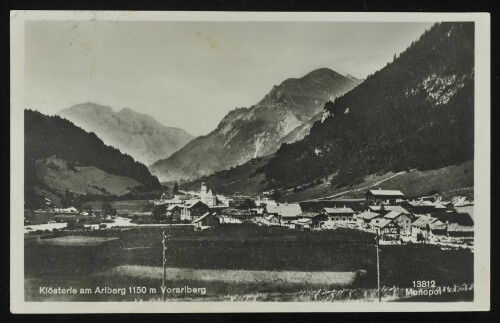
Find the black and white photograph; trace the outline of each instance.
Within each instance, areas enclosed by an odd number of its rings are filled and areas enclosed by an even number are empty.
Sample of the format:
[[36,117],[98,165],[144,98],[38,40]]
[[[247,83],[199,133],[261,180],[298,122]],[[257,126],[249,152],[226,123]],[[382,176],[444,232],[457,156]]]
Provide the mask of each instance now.
[[487,310],[489,306],[489,43],[489,16],[478,14],[356,14],[133,12],[26,12],[11,12],[11,87],[11,192],[11,284],[17,283],[10,306],[20,312],[99,311],[99,304],[117,306],[117,311],[217,312],[222,311],[320,311],[447,310]]

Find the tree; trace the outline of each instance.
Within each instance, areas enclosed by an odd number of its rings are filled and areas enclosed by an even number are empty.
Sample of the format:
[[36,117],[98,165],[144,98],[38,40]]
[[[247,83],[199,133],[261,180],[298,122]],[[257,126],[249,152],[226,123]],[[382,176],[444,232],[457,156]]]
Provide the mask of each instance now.
[[173,193],[174,195],[178,194],[179,190],[177,181],[176,183],[175,181],[173,188]]
[[101,211],[102,209],[102,214],[106,216],[116,216],[117,212],[116,209],[113,208],[110,202],[107,201],[105,202],[102,203]]
[[152,213],[152,220],[155,222],[159,222],[163,220],[166,220],[166,205],[156,205],[153,210]]
[[82,209],[86,212],[87,212],[89,217],[93,216],[92,209],[91,205],[87,205],[89,206],[86,206]]
[[274,190],[271,195],[272,199],[276,201],[281,198],[282,195],[280,191],[278,190]]

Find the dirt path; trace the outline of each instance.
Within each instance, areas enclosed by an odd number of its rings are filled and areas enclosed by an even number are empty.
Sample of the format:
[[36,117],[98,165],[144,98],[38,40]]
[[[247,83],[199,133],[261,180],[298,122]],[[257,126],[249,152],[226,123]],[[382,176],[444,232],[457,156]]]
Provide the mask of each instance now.
[[389,180],[395,177],[403,174],[407,172],[405,172],[403,171],[390,176],[390,177],[384,179],[376,182],[364,187],[348,190],[329,196],[322,198],[323,199],[328,199],[344,195],[348,193],[355,192],[368,189],[379,185],[384,182]]

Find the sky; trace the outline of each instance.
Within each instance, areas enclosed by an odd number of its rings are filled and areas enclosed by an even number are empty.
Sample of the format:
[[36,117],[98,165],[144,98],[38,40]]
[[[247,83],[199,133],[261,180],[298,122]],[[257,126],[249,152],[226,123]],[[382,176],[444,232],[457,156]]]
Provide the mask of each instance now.
[[344,75],[349,74],[359,78],[364,78],[383,67],[421,35],[433,23],[339,22],[240,22],[98,21],[30,21],[25,24],[25,87],[26,107],[51,115],[62,109],[84,102],[92,102],[112,107],[116,112],[125,107],[150,115],[166,126],[179,127],[194,135],[204,135],[212,131],[229,111],[237,107],[249,107],[261,100],[274,86],[291,77],[298,78],[316,69],[326,67]]

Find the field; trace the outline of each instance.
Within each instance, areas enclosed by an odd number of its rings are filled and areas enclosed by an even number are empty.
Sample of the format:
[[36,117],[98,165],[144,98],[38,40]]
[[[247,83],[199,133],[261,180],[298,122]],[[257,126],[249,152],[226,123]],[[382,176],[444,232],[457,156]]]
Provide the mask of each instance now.
[[286,192],[284,198],[288,202],[295,202],[309,199],[329,197],[338,198],[363,198],[368,189],[397,189],[403,191],[407,197],[415,197],[428,195],[430,191],[437,191],[446,198],[456,195],[465,196],[473,200],[474,172],[474,166],[471,160],[460,165],[450,166],[435,170],[420,171],[415,169],[407,172],[395,173],[390,172],[382,175],[375,175],[366,176],[363,182],[352,186],[334,189],[329,186],[327,182],[310,188],[300,192]]
[[[167,270],[167,286],[205,287],[208,294],[201,296],[204,300],[219,298],[227,294],[245,295],[256,293],[284,295],[310,289],[346,288],[371,289],[376,288],[376,257],[373,236],[366,233],[341,229],[319,232],[302,232],[280,227],[261,227],[250,225],[225,225],[213,230],[197,232],[188,227],[173,227],[165,229],[171,237],[167,244],[166,260]],[[98,286],[125,287],[130,286],[143,286],[159,290],[162,280],[161,228],[135,228],[87,232],[85,236],[119,238],[105,243],[84,245],[59,242],[55,244],[42,245],[35,240],[25,240],[25,252],[26,298],[32,300],[68,300],[68,296],[40,295],[39,286],[90,288]],[[434,280],[440,285],[460,284],[473,282],[473,254],[467,250],[443,251],[436,247],[421,245],[381,246],[381,281],[383,286],[410,287],[414,280]],[[137,299],[137,295],[92,295],[71,295],[75,301],[92,301],[105,300],[116,301]],[[141,299],[158,299],[158,292],[150,295],[139,295]],[[177,300],[192,296],[172,295],[169,299]]]
[[[137,212],[141,212],[152,209],[152,203],[148,200],[125,200],[121,201],[114,201],[110,202],[112,207],[116,209],[118,214],[126,214],[124,215],[131,214]],[[100,210],[102,207],[102,202],[98,201],[88,202],[84,203],[84,206],[90,206],[94,210]]]

